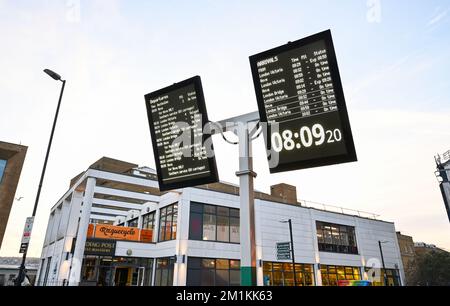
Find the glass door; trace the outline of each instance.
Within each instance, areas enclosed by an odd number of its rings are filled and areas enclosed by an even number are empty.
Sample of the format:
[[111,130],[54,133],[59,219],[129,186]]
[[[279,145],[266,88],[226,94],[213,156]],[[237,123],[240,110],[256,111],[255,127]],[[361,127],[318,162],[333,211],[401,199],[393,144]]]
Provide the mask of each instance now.
[[135,286],[144,286],[144,279],[145,271],[145,267],[135,267],[137,268],[133,268],[132,284],[130,285]]

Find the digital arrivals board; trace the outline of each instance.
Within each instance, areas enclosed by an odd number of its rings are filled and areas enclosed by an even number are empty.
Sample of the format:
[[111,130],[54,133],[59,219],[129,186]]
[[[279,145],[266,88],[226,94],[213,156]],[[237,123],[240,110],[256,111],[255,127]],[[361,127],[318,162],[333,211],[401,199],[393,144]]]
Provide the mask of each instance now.
[[331,34],[330,30],[251,56],[250,61],[261,121],[269,123],[265,135],[269,161],[270,172],[274,173],[329,165],[347,162],[357,161],[355,149]]
[[200,76],[197,76],[145,95],[146,105],[159,184],[159,189],[163,191],[217,182],[218,177],[211,136],[203,133],[203,126],[208,120]]

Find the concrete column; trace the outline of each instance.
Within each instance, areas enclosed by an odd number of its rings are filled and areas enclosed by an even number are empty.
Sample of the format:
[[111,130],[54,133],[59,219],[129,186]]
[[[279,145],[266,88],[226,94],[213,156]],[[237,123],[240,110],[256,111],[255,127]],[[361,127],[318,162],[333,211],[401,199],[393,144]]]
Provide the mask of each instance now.
[[[186,286],[187,278],[187,253],[189,234],[189,225],[190,203],[189,197],[186,196],[184,191],[178,201],[178,212],[177,225],[176,252],[177,256],[181,256],[180,260],[184,254],[185,262],[183,263],[181,262],[177,263],[174,272],[174,279],[177,282],[173,285],[180,286]],[[185,189],[185,192],[189,192],[189,189]]]
[[89,177],[87,180],[83,200],[83,204],[81,208],[81,215],[77,233],[76,238],[76,243],[72,261],[69,283],[70,286],[75,286],[79,285],[81,273],[81,269],[84,255],[84,251],[88,227],[89,223],[92,204],[96,183],[96,179]]
[[[81,212],[81,206],[83,199],[83,193],[79,191],[74,190],[71,195],[71,199],[69,204],[69,208],[68,219],[65,233],[64,242],[64,252],[70,253],[67,259],[68,260],[64,262],[65,266],[64,268],[67,269],[66,275],[63,279],[69,282],[73,258],[73,254],[71,252],[72,248],[72,244],[75,243],[75,239],[77,234],[78,220],[80,216]],[[66,258],[62,259],[65,260]]]
[[58,285],[63,284],[63,281],[69,277],[69,268],[70,266],[65,253],[70,252],[70,248],[68,251],[66,245],[66,236],[67,228],[69,220],[70,212],[70,201],[66,199],[62,203],[61,216],[57,232],[57,239],[60,239],[60,233],[62,233],[63,240],[62,243],[62,247],[58,250],[60,250],[60,256],[58,266],[59,266],[58,273],[57,281]]
[[320,253],[318,247],[317,231],[316,224],[316,218],[314,212],[314,210],[310,209],[309,212],[311,223],[312,240],[315,258],[314,271],[314,280],[315,286],[322,286],[322,281],[321,274],[319,266],[320,266]]
[[314,265],[315,277],[315,285],[317,286],[321,286],[323,285],[321,273],[320,267],[320,263],[318,263]]

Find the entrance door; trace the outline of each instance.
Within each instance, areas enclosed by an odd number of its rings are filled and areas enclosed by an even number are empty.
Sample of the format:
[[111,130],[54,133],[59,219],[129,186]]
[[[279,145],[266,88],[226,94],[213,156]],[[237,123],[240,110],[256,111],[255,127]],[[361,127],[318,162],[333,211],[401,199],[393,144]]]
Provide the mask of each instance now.
[[115,277],[115,286],[127,286],[128,284],[128,282],[129,268],[122,268],[118,267],[116,268]]
[[144,284],[145,267],[135,267],[137,268],[133,268],[132,285],[133,286],[143,286]]

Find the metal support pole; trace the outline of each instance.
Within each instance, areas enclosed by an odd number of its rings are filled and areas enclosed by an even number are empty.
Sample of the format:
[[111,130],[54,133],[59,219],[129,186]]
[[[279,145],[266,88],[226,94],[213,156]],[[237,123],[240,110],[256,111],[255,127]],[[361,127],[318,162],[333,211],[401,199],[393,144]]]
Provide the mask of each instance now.
[[241,259],[241,286],[256,286],[256,254],[255,231],[254,204],[254,185],[253,180],[256,176],[256,174],[253,170],[252,151],[252,146],[249,133],[248,124],[239,124],[238,134],[239,138],[239,171],[235,173],[239,177],[240,183],[240,237]]
[[382,247],[382,242],[380,241],[378,241],[379,247],[380,252],[382,261],[383,273],[384,286],[386,286],[387,285],[386,272],[385,262],[384,259]]
[[[35,217],[39,201],[42,187],[47,165],[50,152],[52,144],[54,133],[58,117],[59,112],[64,91],[66,82],[65,80],[60,80],[62,81],[62,85],[56,111],[52,128],[48,145],[46,154],[42,171],[39,184],[33,209],[32,217]],[[21,265],[19,269],[19,273],[16,282],[16,286],[21,286],[22,281],[24,278],[25,266],[28,248],[28,244],[24,251]]]
[[290,218],[288,221],[289,225],[290,237],[291,248],[292,258],[293,269],[294,277],[294,286],[297,286],[297,278],[295,266],[295,260],[294,245],[293,236],[292,225],[292,221]]
[[252,148],[252,135],[258,131],[257,124],[251,124],[259,121],[259,112],[253,112],[211,123],[213,128],[211,131],[212,135],[227,132],[232,131],[239,137],[239,171],[235,173],[239,177],[240,189],[240,238],[241,260],[241,286],[257,286],[256,273],[256,252],[255,229],[254,202],[254,179],[257,174],[253,171]]

